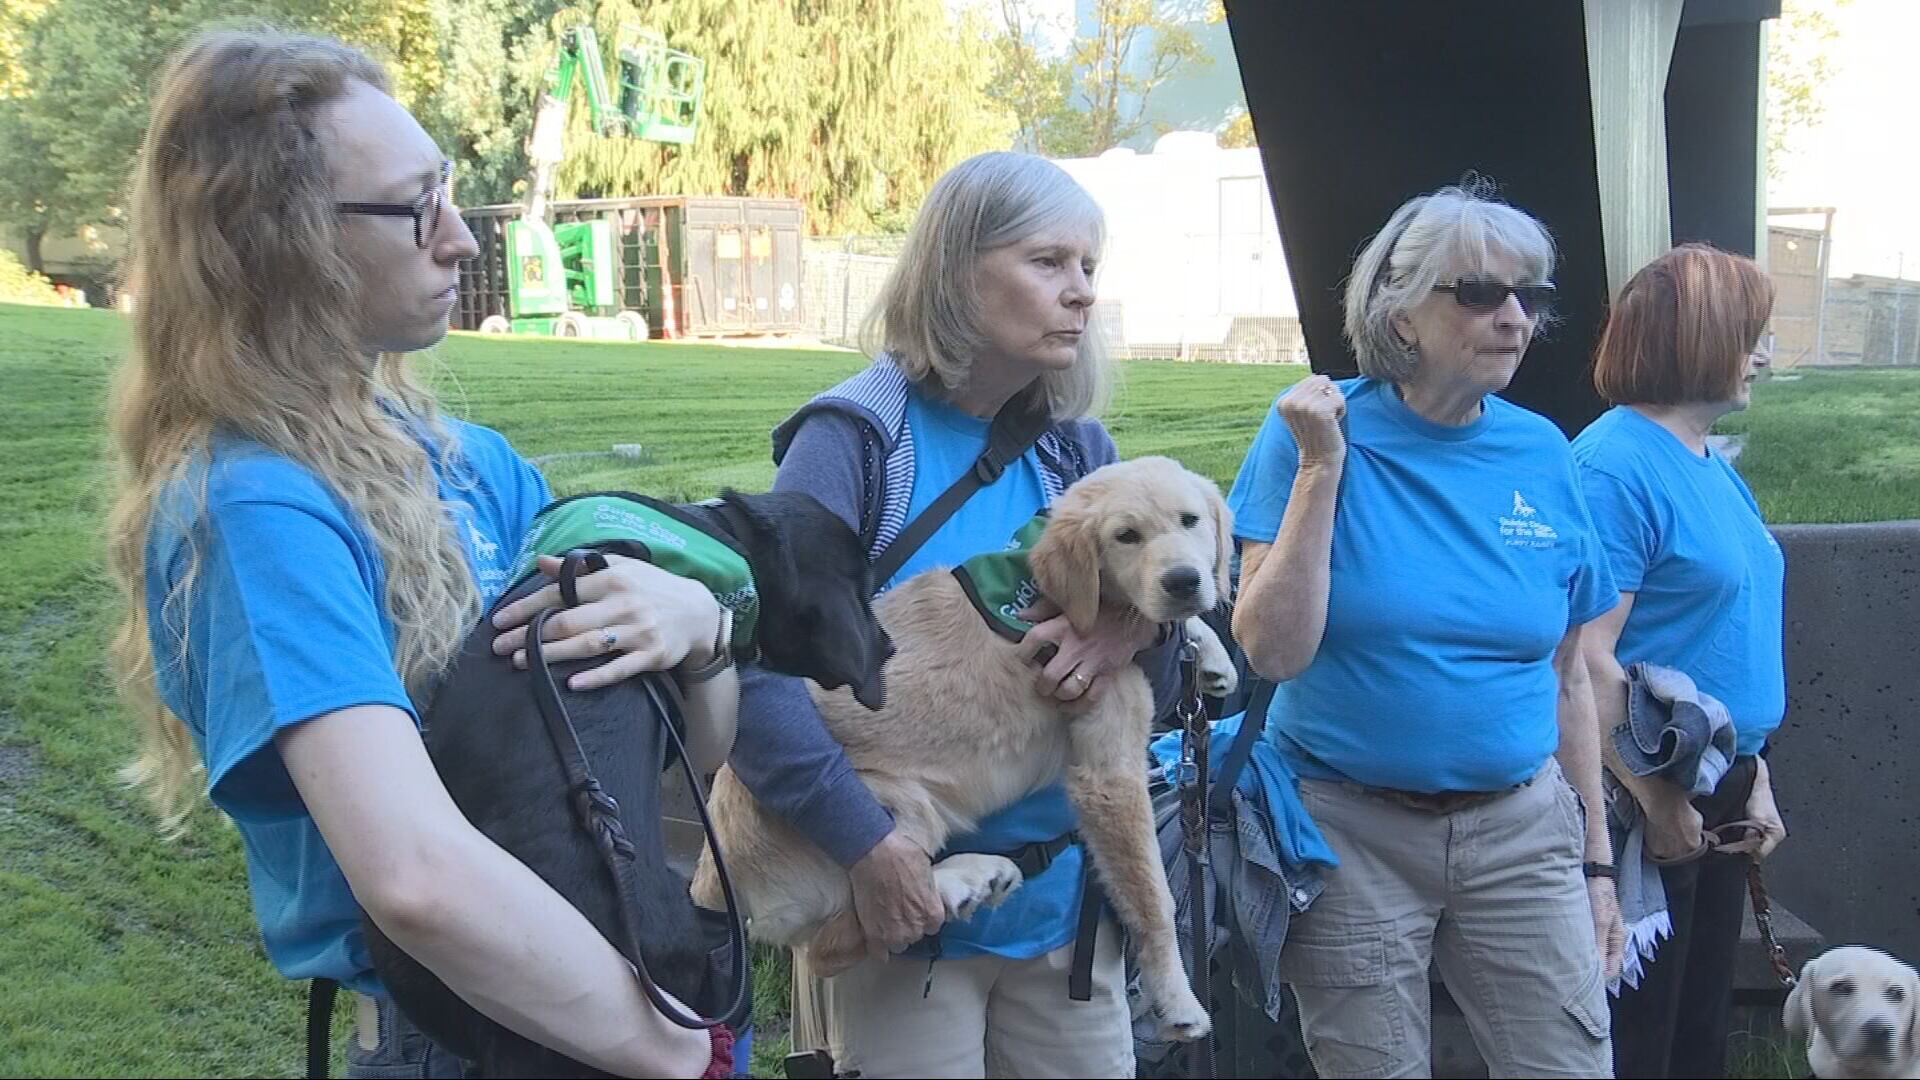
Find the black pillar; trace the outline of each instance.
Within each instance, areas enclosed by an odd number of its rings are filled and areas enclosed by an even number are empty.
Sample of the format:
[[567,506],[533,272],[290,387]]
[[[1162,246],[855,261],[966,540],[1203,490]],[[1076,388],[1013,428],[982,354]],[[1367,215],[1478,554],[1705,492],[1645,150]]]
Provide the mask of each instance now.
[[1683,11],[1665,92],[1669,189],[1673,242],[1705,241],[1726,250],[1755,258],[1759,236],[1761,177],[1759,118],[1764,107],[1761,20],[1778,16],[1779,0],[1720,0],[1714,4],[1692,0]]
[[[1356,253],[1404,200],[1477,173],[1497,181],[1503,199],[1543,220],[1558,245],[1559,320],[1532,348],[1505,397],[1554,419],[1571,436],[1604,407],[1590,387],[1590,356],[1609,297],[1588,60],[1587,13],[1582,0],[1478,0],[1367,2],[1227,0],[1228,20],[1315,371],[1351,375],[1355,363],[1341,335],[1341,292]],[[1682,130],[1669,141],[1690,140],[1679,156],[1687,184],[1671,202],[1676,226],[1722,238],[1735,219],[1750,223],[1742,250],[1752,249],[1754,104],[1725,89],[1743,77],[1757,87],[1753,69],[1731,70],[1724,54],[1737,48],[1715,36],[1726,26],[1757,34],[1749,0],[1706,3],[1717,22],[1683,26],[1703,51],[1675,57],[1672,76],[1686,87],[1677,108]],[[1746,153],[1747,184],[1738,186],[1737,163],[1705,164],[1738,133],[1715,141],[1696,129],[1724,125],[1726,113],[1744,111]]]

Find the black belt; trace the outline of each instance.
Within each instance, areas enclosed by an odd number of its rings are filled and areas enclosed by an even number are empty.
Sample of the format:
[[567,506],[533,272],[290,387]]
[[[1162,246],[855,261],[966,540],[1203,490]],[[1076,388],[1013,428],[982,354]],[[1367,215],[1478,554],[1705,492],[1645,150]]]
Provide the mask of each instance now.
[[1024,879],[1031,880],[1049,869],[1052,862],[1079,840],[1078,832],[1068,832],[1045,841],[1031,842],[1011,851],[998,853],[1013,862],[1020,870]]

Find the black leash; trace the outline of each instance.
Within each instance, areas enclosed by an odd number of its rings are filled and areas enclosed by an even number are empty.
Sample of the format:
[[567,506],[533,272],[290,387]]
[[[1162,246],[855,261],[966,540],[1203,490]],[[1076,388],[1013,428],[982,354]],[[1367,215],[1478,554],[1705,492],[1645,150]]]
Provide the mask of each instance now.
[[[557,610],[549,608],[534,615],[527,632],[528,669],[533,675],[534,696],[565,770],[577,820],[592,837],[617,887],[628,961],[633,964],[641,988],[657,1010],[683,1028],[711,1028],[742,1014],[750,988],[749,958],[736,897],[722,857],[719,840],[706,807],[706,793],[675,722],[676,710],[657,687],[654,675],[641,675],[637,679],[663,718],[694,796],[725,898],[734,992],[720,1018],[707,1018],[688,1011],[665,995],[648,971],[642,952],[639,914],[632,899],[639,892],[634,861],[636,852],[620,820],[618,804],[593,774],[543,653],[542,635],[545,623]],[[558,581],[567,607],[578,603],[574,582],[584,566],[596,571],[608,565],[600,553],[576,549],[565,556]]]
[[[1191,990],[1212,1018],[1210,959],[1212,929],[1208,899],[1209,871],[1210,747],[1211,729],[1198,688],[1197,661],[1198,645],[1182,630],[1179,658],[1182,685],[1176,713],[1183,733],[1180,763],[1182,838],[1188,859],[1191,895],[1189,974]],[[1209,1035],[1188,1046],[1189,1076],[1209,1080],[1216,1076],[1215,1044],[1210,1024]]]

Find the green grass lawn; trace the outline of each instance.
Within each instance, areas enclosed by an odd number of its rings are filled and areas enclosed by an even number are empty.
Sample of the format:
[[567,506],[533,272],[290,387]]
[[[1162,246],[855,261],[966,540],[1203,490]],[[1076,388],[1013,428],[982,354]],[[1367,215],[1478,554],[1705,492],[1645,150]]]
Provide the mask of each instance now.
[[[161,844],[142,805],[112,779],[134,744],[102,664],[113,596],[102,571],[97,526],[106,492],[100,419],[104,390],[125,338],[118,315],[0,306],[0,648],[0,904],[0,1076],[293,1076],[301,1068],[301,989],[273,975],[256,941],[236,839],[216,817],[204,814],[187,840]],[[608,450],[615,443],[641,443],[642,458],[555,458],[548,471],[561,493],[596,487],[628,488],[679,499],[709,496],[725,485],[758,490],[772,479],[767,431],[811,393],[858,369],[860,358],[844,353],[457,338],[440,350],[434,372],[455,412],[501,430],[528,456]],[[1774,520],[1862,520],[1920,516],[1920,377],[1904,373],[1813,374],[1760,387],[1754,410],[1736,425],[1749,436],[1742,463]],[[1131,363],[1109,423],[1124,454],[1171,453],[1227,485],[1272,396],[1304,373],[1298,368]],[[776,1037],[757,1047],[756,1060],[770,1065],[781,1048]],[[780,974],[770,969],[762,1001],[778,1004]]]

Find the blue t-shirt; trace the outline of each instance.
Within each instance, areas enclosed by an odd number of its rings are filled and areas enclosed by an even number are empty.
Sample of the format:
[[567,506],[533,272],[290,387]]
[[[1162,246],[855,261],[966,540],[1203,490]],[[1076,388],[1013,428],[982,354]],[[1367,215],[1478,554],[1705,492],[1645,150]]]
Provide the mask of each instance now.
[[1589,506],[1619,589],[1636,594],[1615,650],[1623,666],[1645,661],[1685,671],[1701,690],[1726,704],[1738,732],[1738,753],[1755,755],[1782,720],[1786,706],[1783,639],[1784,559],[1749,489],[1731,465],[1718,454],[1696,455],[1661,425],[1631,408],[1619,405],[1595,421],[1572,443]]
[[[970,920],[948,923],[938,935],[939,956],[954,957],[990,954],[1023,959],[1041,955],[1073,941],[1081,893],[1082,851],[1077,845],[1058,855],[1043,873],[1025,883],[997,908],[981,908]],[[1002,549],[1017,530],[1047,504],[1037,452],[1031,448],[994,483],[979,490],[908,559],[888,587],[934,567],[953,567],[984,551]],[[974,464],[987,445],[990,423],[942,402],[927,399],[916,391],[909,399],[907,421],[914,440],[915,473],[907,520],[913,520]],[[1054,784],[1035,792],[981,822],[974,833],[949,839],[946,852],[1001,852],[1052,839],[1078,827],[1064,784]]]
[[[1275,692],[1267,733],[1300,775],[1420,792],[1498,790],[1530,778],[1558,747],[1556,649],[1569,629],[1609,611],[1619,600],[1587,514],[1567,440],[1548,420],[1494,396],[1485,398],[1480,417],[1465,426],[1438,425],[1409,410],[1390,383],[1362,378],[1339,383],[1348,400],[1348,450],[1332,532],[1330,592],[1324,637],[1310,666]],[[1298,449],[1276,405],[1269,413],[1241,468],[1229,500],[1241,539],[1268,544],[1276,538],[1297,471]]]
[[[343,708],[388,705],[418,717],[392,662],[396,633],[385,613],[384,561],[357,517],[308,469],[244,437],[221,435],[203,460],[158,505],[146,548],[146,603],[159,692],[164,703],[187,724],[205,763],[211,800],[237,824],[246,855],[253,903],[269,958],[288,979],[333,978],[365,993],[379,990],[361,930],[359,907],[294,786],[272,741],[277,731]],[[435,459],[440,496],[459,507],[458,531],[486,603],[504,591],[511,559],[533,515],[552,498],[545,480],[494,431],[448,419],[462,452],[456,468]],[[166,599],[197,553],[199,566],[191,587],[165,611]],[[204,510],[197,494],[204,481]]]

